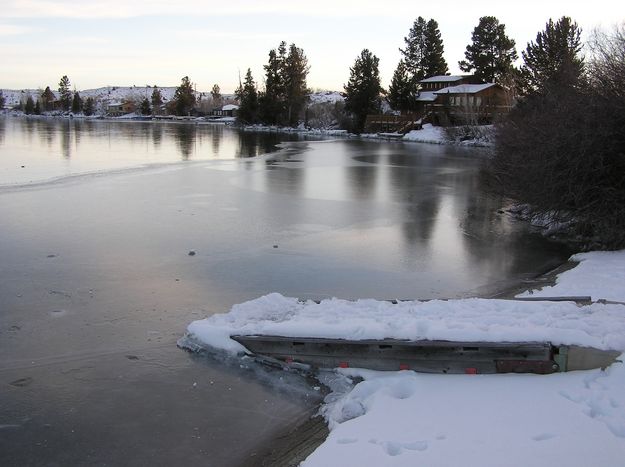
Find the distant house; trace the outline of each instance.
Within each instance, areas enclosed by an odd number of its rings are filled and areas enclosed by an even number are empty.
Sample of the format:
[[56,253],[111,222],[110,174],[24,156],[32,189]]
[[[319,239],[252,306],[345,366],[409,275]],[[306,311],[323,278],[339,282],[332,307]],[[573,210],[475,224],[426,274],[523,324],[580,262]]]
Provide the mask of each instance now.
[[112,117],[116,117],[128,114],[134,112],[136,109],[136,105],[134,101],[130,100],[125,100],[123,101],[110,101],[107,105],[106,111],[107,115]]
[[211,112],[211,116],[216,118],[225,117],[236,117],[237,112],[240,106],[233,104],[227,104],[221,107],[216,108]]
[[239,108],[239,106],[234,104],[227,104],[222,107],[222,111],[224,116],[231,117],[236,117],[236,114]]

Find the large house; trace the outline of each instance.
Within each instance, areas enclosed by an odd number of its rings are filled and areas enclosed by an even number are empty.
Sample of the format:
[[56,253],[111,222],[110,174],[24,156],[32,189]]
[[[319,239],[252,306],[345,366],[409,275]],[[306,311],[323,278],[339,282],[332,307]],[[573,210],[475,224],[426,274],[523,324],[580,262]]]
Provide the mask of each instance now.
[[427,78],[419,82],[419,95],[416,100],[417,105],[413,111],[396,115],[369,115],[365,126],[367,132],[404,132],[414,128],[418,128],[422,123],[429,122],[440,125],[489,124],[496,120],[498,116],[509,112],[512,105],[512,101],[508,92],[500,85],[493,83],[481,83],[472,75],[439,75]]
[[441,75],[431,77],[420,81],[420,92],[417,102],[416,114],[423,118],[427,118],[438,124],[491,123],[500,115],[508,112],[511,106],[509,95],[503,87],[494,83],[481,83],[472,75]]
[[503,87],[494,83],[486,83],[482,84],[462,84],[446,87],[434,92],[436,98],[431,104],[432,117],[440,124],[477,124],[492,123],[500,115],[509,112],[511,105],[509,95]]

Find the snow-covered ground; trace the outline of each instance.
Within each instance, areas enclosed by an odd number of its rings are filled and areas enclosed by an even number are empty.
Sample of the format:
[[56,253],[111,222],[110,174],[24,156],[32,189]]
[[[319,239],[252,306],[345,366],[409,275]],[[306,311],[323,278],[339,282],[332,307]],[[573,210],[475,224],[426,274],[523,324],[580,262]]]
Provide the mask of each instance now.
[[[563,373],[544,376],[511,374],[497,375],[430,375],[411,372],[378,372],[354,369],[337,369],[337,377],[354,381],[353,389],[341,395],[331,394],[322,410],[331,430],[329,437],[302,465],[306,467],[327,466],[554,466],[623,466],[625,457],[625,367],[618,361],[607,369]],[[625,251],[585,253],[572,257],[581,264],[558,277],[557,285],[533,293],[548,295],[591,295],[594,300],[604,299],[620,303],[597,303],[579,307],[571,303],[530,302],[470,299],[443,301],[391,303],[368,300],[350,302],[334,299],[315,304],[273,294],[233,307],[230,312],[191,323],[188,329],[189,337],[207,346],[234,353],[245,352],[240,345],[228,337],[233,334],[276,334],[288,336],[341,337],[360,339],[385,337],[500,341],[541,340],[625,351]]]
[[446,142],[445,130],[441,127],[436,127],[430,124],[425,124],[421,130],[413,130],[406,134],[402,139],[405,141],[421,142],[437,144],[442,144]]

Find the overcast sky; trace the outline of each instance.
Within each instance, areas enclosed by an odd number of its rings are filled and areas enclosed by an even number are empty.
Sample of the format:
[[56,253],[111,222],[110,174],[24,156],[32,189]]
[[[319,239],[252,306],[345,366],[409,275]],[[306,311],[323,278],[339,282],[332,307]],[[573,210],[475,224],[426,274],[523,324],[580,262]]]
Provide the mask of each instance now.
[[0,88],[56,88],[61,75],[66,74],[78,90],[110,85],[145,85],[174,86],[179,84],[182,76],[188,75],[198,90],[209,90],[216,82],[224,92],[232,92],[238,83],[239,70],[243,76],[249,66],[257,82],[261,82],[268,51],[284,40],[304,49],[311,67],[308,82],[310,88],[340,90],[349,77],[349,68],[364,47],[379,57],[383,86],[387,86],[400,57],[399,48],[417,16],[438,20],[445,47],[445,56],[452,73],[458,72],[457,62],[464,58],[464,51],[480,16],[493,15],[506,25],[507,34],[516,41],[519,54],[544,26],[548,19],[569,15],[588,33],[595,27],[611,28],[616,23],[625,21],[625,1],[539,0],[512,1],[456,0],[429,1],[407,0],[368,1],[318,0],[311,2],[272,0],[183,1],[161,0],[2,0],[0,13]]

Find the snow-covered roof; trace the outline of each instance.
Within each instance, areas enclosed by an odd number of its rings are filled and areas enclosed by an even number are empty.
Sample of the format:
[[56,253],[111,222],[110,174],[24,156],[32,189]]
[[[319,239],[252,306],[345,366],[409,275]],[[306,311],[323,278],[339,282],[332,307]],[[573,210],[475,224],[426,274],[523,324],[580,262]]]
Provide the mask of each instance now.
[[474,94],[482,91],[491,87],[496,86],[496,83],[487,83],[483,84],[466,84],[455,86],[447,87],[437,91],[434,91],[434,94],[438,95],[443,94]]
[[416,98],[417,101],[426,102],[431,102],[435,101],[437,97],[433,91],[421,91],[417,99]]
[[465,76],[459,75],[439,75],[431,77],[421,80],[420,83],[425,83],[446,82],[453,82],[461,80],[466,77]]
[[227,111],[238,110],[240,106],[232,104],[226,104],[228,105],[224,105],[222,108],[223,111]]

